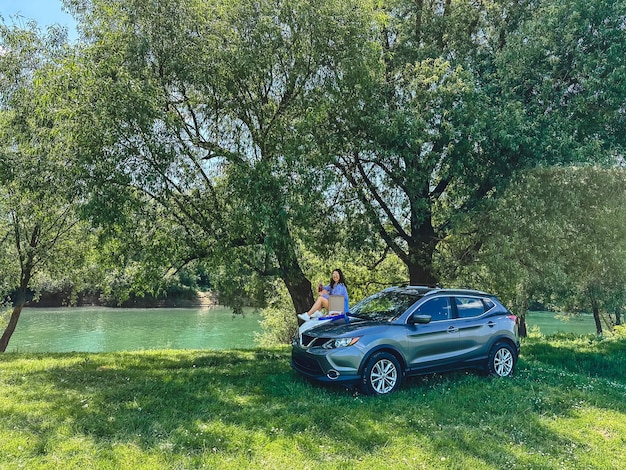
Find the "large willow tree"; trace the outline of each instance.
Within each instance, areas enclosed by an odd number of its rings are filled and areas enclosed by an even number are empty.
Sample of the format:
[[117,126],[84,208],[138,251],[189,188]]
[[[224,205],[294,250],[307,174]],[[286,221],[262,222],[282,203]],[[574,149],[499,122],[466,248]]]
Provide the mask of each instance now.
[[298,311],[307,310],[313,302],[311,286],[300,265],[297,236],[314,225],[330,223],[323,207],[329,178],[312,163],[315,153],[308,131],[324,101],[324,91],[344,62],[367,53],[370,19],[357,2],[338,0],[309,1],[277,0],[264,1],[128,0],[113,2],[96,0],[71,2],[79,19],[84,40],[83,61],[75,72],[76,93],[66,105],[72,108],[75,125],[73,145],[90,184],[94,213],[127,226],[147,205],[163,207],[158,216],[170,222],[156,226],[156,230],[170,230],[172,263],[183,264],[194,259],[206,259],[235,268],[244,265],[252,272],[282,278]]
[[623,80],[626,37],[623,19],[624,1],[539,1],[397,0],[382,3],[380,28],[381,62],[367,74],[357,69],[337,80],[335,100],[344,106],[328,108],[328,118],[319,129],[319,142],[340,157],[329,161],[349,183],[356,198],[348,211],[367,221],[407,266],[412,283],[434,284],[441,280],[434,261],[440,242],[449,236],[460,218],[489,209],[487,203],[505,189],[516,172],[535,167],[586,161],[603,161],[624,154],[624,105],[626,97]]

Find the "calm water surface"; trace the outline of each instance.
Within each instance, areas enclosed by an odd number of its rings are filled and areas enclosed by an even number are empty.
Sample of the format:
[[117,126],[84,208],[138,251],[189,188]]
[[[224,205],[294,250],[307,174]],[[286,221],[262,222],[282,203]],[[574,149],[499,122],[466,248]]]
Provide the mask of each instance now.
[[150,349],[230,349],[255,347],[255,334],[261,331],[259,323],[260,315],[249,310],[244,317],[238,316],[234,318],[230,310],[223,308],[129,309],[91,307],[45,309],[35,308],[25,308],[9,344],[7,352],[105,352]]
[[[230,349],[255,347],[255,333],[260,333],[260,315],[249,309],[244,317],[233,318],[230,310],[225,308],[133,309],[119,309],[95,307],[49,309],[29,308],[23,310],[16,330],[9,344],[7,352],[105,352],[150,349]],[[562,331],[580,334],[590,334],[595,332],[595,326],[591,315],[574,316],[568,322],[551,312],[528,312],[527,317],[528,328],[537,327],[543,335],[547,335]]]

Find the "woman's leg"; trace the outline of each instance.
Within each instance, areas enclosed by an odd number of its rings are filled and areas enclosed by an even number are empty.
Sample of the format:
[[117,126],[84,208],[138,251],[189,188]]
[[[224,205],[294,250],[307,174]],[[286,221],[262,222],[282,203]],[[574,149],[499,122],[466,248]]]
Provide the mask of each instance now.
[[328,299],[320,295],[315,302],[309,311],[307,312],[309,316],[313,313],[324,308],[328,309]]

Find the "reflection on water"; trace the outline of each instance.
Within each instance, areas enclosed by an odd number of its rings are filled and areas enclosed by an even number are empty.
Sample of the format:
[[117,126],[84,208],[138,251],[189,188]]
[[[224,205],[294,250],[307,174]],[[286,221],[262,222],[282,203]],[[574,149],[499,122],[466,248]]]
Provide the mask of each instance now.
[[233,317],[229,309],[221,308],[125,309],[94,307],[78,307],[49,309],[27,308],[23,310],[16,330],[11,339],[7,352],[104,352],[149,349],[220,349],[253,348],[255,334],[261,331],[259,323],[260,315],[249,310],[244,317]]

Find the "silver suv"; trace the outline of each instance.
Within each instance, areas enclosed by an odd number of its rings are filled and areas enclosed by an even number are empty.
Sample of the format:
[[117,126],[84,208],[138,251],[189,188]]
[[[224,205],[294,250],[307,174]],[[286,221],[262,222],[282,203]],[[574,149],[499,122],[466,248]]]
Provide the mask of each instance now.
[[375,395],[388,394],[398,389],[404,377],[408,376],[461,369],[480,368],[493,375],[503,377],[513,374],[520,349],[517,317],[507,310],[494,296],[481,291],[431,288],[418,286],[390,287],[364,299],[352,307],[346,317],[332,321],[326,320],[300,334],[292,346],[292,368],[313,380],[351,385],[358,384],[364,393]]

